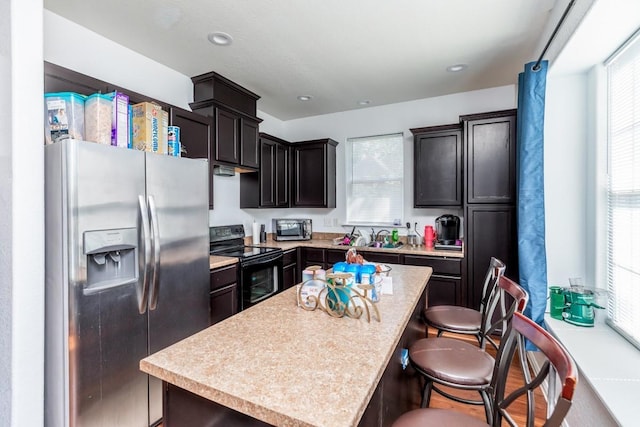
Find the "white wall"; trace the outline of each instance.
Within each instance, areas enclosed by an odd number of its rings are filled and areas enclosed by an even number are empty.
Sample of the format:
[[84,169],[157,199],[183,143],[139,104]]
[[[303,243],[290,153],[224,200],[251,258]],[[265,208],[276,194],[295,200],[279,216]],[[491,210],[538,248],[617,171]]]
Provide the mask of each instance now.
[[337,220],[337,224],[343,224],[346,218],[345,189],[341,183],[345,183],[345,148],[347,138],[403,132],[404,136],[404,217],[402,222],[418,223],[419,231],[427,224],[433,224],[434,219],[442,213],[464,214],[461,209],[413,209],[413,136],[409,129],[430,126],[457,123],[461,115],[515,108],[516,102],[516,90],[514,85],[506,86],[394,104],[300,119],[285,122],[285,138],[291,141],[297,141],[329,137],[339,142],[337,149],[337,208],[332,210],[318,210],[310,212],[310,216],[314,221],[314,230],[342,232],[350,228],[324,224],[325,216]]
[[12,0],[0,2],[0,104],[4,115],[0,145],[0,325],[0,424],[8,426],[37,426],[43,424],[44,338],[44,242],[43,235],[44,213],[43,117],[42,78],[42,0]]
[[587,136],[587,76],[583,74],[564,76],[554,76],[550,72],[547,82],[545,117],[545,202],[546,240],[548,275],[548,284],[568,286],[568,277],[582,277],[586,279],[586,262],[585,249],[587,231],[586,218],[586,168],[588,141]]
[[190,78],[118,44],[54,13],[44,9],[44,59],[50,62],[157,99],[182,108],[189,109],[188,103],[193,100],[193,88]]
[[[312,218],[314,231],[343,233],[351,230],[350,226],[343,226],[346,217],[345,190],[341,183],[345,182],[345,143],[347,138],[402,132],[404,136],[404,177],[405,181],[403,222],[418,223],[418,230],[423,229],[425,224],[433,224],[435,218],[443,213],[463,214],[462,209],[413,209],[413,138],[410,128],[457,123],[460,115],[515,108],[516,100],[515,85],[495,88],[413,101],[377,107],[373,107],[282,122],[265,115],[265,121],[260,126],[260,130],[292,142],[330,137],[339,142],[337,149],[337,200],[335,209],[239,209],[239,177],[214,177],[214,210],[210,212],[210,225],[222,225],[232,223],[243,223],[248,233],[253,220],[266,224],[267,231],[271,231],[271,219],[278,217],[292,218],[297,217]],[[401,227],[400,234],[405,234]]]
[[[296,141],[329,137],[338,141],[337,183],[344,182],[345,173],[344,156],[346,138],[396,132],[403,132],[405,137],[404,167],[405,171],[405,217],[402,222],[418,222],[420,228],[427,224],[432,224],[435,217],[443,213],[452,213],[462,216],[462,210],[413,209],[412,170],[412,137],[410,128],[453,123],[458,122],[459,115],[514,108],[516,96],[514,85],[439,97],[283,122],[259,110],[257,115],[264,120],[260,125],[260,130],[291,141]],[[49,11],[45,10],[44,16],[45,32],[44,56],[45,60],[187,109],[192,99],[192,85],[188,77],[161,65]],[[313,218],[315,231],[342,232],[346,229],[340,225],[345,222],[344,187],[337,184],[337,209],[239,209],[239,175],[232,177],[214,176],[214,210],[210,212],[210,225],[242,223],[248,231],[253,220],[266,224],[269,232],[272,217],[298,217]],[[76,40],[79,44],[76,48],[95,55],[80,58],[65,47],[67,40]],[[127,64],[127,70],[135,69],[136,73],[128,72],[123,73],[121,68],[113,67],[114,63]],[[145,77],[158,76],[151,80]]]

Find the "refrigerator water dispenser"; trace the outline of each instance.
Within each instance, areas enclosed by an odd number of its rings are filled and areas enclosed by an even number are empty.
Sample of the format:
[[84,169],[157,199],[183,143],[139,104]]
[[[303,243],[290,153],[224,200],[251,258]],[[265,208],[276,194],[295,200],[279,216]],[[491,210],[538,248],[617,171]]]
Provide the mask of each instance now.
[[138,256],[137,243],[137,228],[123,228],[117,229],[86,231],[84,235],[84,252],[87,257],[87,282],[83,294],[89,294],[120,286],[136,283],[138,279],[137,260]]

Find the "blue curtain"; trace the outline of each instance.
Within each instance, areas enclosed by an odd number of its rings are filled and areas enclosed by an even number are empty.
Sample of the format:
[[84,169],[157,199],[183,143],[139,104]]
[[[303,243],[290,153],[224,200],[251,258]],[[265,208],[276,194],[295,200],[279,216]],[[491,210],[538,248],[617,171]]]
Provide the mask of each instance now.
[[529,303],[525,311],[526,315],[537,323],[543,326],[547,295],[547,270],[545,240],[544,175],[544,120],[547,62],[542,60],[538,70],[534,70],[534,62],[525,65],[524,72],[519,74],[517,122],[517,157],[518,161],[517,172],[517,200],[518,248],[520,283],[529,293]]

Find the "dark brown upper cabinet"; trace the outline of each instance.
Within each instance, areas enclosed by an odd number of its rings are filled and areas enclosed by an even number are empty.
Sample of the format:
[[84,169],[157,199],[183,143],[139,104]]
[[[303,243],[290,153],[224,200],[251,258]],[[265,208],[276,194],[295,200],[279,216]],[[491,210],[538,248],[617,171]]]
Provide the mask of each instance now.
[[414,208],[422,208],[450,206],[462,207],[462,128],[460,124],[447,125],[410,129],[414,135]]
[[241,148],[240,165],[244,167],[255,168],[259,168],[259,160],[260,158],[259,151],[258,122],[244,118],[241,118],[241,127],[240,136],[241,142],[240,146]]
[[214,72],[192,77],[194,86],[194,102],[190,104],[193,111],[199,114],[212,118],[211,138],[213,157],[211,161],[215,164],[233,166],[245,171],[257,170],[259,166],[259,150],[258,127],[261,120],[257,116],[256,102],[260,97],[237,84]]
[[516,110],[507,110],[490,113],[469,115],[460,117],[463,124],[466,165],[465,171],[466,177],[466,202],[470,204],[514,204],[516,200]]
[[260,144],[259,171],[255,173],[243,173],[240,177],[240,208],[277,208],[289,206],[289,142],[265,133],[259,133]]
[[336,208],[336,149],[338,142],[331,139],[318,139],[320,140],[305,141],[292,144],[292,164],[293,182],[291,206],[298,207]]
[[176,107],[170,107],[170,125],[180,127],[180,141],[183,149],[182,156],[189,158],[201,158],[209,160],[209,207],[213,210],[213,165],[210,160],[212,157],[210,139],[212,123],[210,118]]

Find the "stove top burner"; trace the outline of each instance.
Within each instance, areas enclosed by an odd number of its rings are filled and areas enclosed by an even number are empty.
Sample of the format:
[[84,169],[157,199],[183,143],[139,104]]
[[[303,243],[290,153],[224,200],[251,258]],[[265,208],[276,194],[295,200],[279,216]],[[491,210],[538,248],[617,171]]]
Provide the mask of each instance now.
[[224,226],[210,227],[210,255],[237,257],[244,261],[282,252],[282,249],[273,247],[266,247],[247,245],[244,244],[244,227],[241,225],[234,225],[230,226]]
[[276,252],[282,250],[279,248],[268,247],[248,246],[237,246],[233,247],[228,247],[220,249],[210,249],[210,254],[213,255],[225,256],[240,257],[244,259]]

